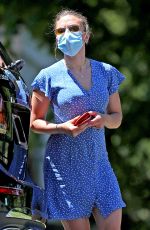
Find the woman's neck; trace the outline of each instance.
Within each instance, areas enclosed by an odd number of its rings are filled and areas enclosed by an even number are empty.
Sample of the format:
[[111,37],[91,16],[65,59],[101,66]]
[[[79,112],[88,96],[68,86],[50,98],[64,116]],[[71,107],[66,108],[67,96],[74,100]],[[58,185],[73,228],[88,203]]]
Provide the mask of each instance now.
[[76,56],[72,57],[65,55],[64,54],[64,59],[65,65],[66,65],[68,69],[75,69],[80,71],[83,67],[85,67],[87,60],[87,58],[85,56],[85,49],[83,50],[82,48]]
[[69,61],[65,59],[64,58],[64,62],[67,68],[70,69],[75,69],[80,71],[80,69],[81,71],[83,67],[84,68],[86,66],[87,60],[85,57],[84,60],[80,60],[79,62],[79,60],[75,61]]

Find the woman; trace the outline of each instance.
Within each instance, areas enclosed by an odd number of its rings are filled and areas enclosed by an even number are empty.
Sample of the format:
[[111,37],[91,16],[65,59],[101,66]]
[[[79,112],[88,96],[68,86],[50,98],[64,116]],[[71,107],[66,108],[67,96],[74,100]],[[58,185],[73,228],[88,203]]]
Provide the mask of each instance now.
[[[125,203],[123,202],[117,180],[111,167],[106,149],[104,131],[105,127],[111,129],[117,128],[121,125],[122,115],[120,100],[118,90],[119,86],[125,77],[116,69],[110,65],[90,59],[85,56],[85,49],[90,36],[90,29],[86,18],[81,14],[71,10],[63,10],[56,16],[54,28],[56,37],[57,47],[64,53],[64,58],[51,66],[40,71],[32,84],[33,89],[31,119],[31,129],[36,132],[51,134],[46,147],[45,161],[44,165],[45,183],[45,201],[47,204],[47,218],[61,220],[65,230],[90,230],[89,217],[93,212],[99,230],[119,230],[121,225],[122,207],[125,207]],[[87,121],[81,125],[75,125],[79,116],[88,111],[93,119]],[[50,104],[54,114],[54,123],[45,120],[46,115]]]

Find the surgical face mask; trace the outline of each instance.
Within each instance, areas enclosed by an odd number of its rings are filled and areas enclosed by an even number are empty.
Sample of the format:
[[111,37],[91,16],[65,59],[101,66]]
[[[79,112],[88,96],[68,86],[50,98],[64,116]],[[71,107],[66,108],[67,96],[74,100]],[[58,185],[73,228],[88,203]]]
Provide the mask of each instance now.
[[81,31],[75,32],[70,32],[68,29],[66,32],[60,35],[57,35],[57,43],[58,49],[59,49],[66,55],[70,56],[74,56],[79,52],[83,45],[82,34],[82,32]]

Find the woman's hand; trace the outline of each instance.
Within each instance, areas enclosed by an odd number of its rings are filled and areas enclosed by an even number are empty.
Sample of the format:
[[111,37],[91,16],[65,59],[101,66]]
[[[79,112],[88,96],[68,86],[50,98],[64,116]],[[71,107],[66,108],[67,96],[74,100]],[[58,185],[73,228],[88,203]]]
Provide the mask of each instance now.
[[85,131],[89,126],[90,128],[89,123],[88,121],[82,125],[78,126],[76,126],[74,125],[75,121],[80,117],[78,116],[68,121],[57,125],[57,129],[58,133],[64,133],[70,136],[76,137],[77,136],[81,133]]
[[107,113],[103,114],[96,112],[89,111],[89,113],[95,118],[88,122],[91,127],[102,128],[105,126],[105,127],[110,129],[114,129],[118,128],[121,124],[122,118],[122,112],[120,100],[119,94],[116,92],[110,96],[109,101],[106,112]]
[[105,115],[94,111],[89,111],[89,114],[94,118],[92,119],[88,122],[89,127],[94,127],[98,129],[101,128],[103,128],[105,124]]

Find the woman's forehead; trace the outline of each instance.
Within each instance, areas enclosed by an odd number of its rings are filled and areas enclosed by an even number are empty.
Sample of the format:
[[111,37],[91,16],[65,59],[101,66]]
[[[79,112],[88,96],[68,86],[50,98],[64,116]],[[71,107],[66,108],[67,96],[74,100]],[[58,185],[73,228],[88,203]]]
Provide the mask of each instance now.
[[57,28],[59,26],[63,26],[72,24],[76,24],[80,25],[81,23],[81,19],[73,15],[64,15],[66,16],[62,16],[56,23]]

